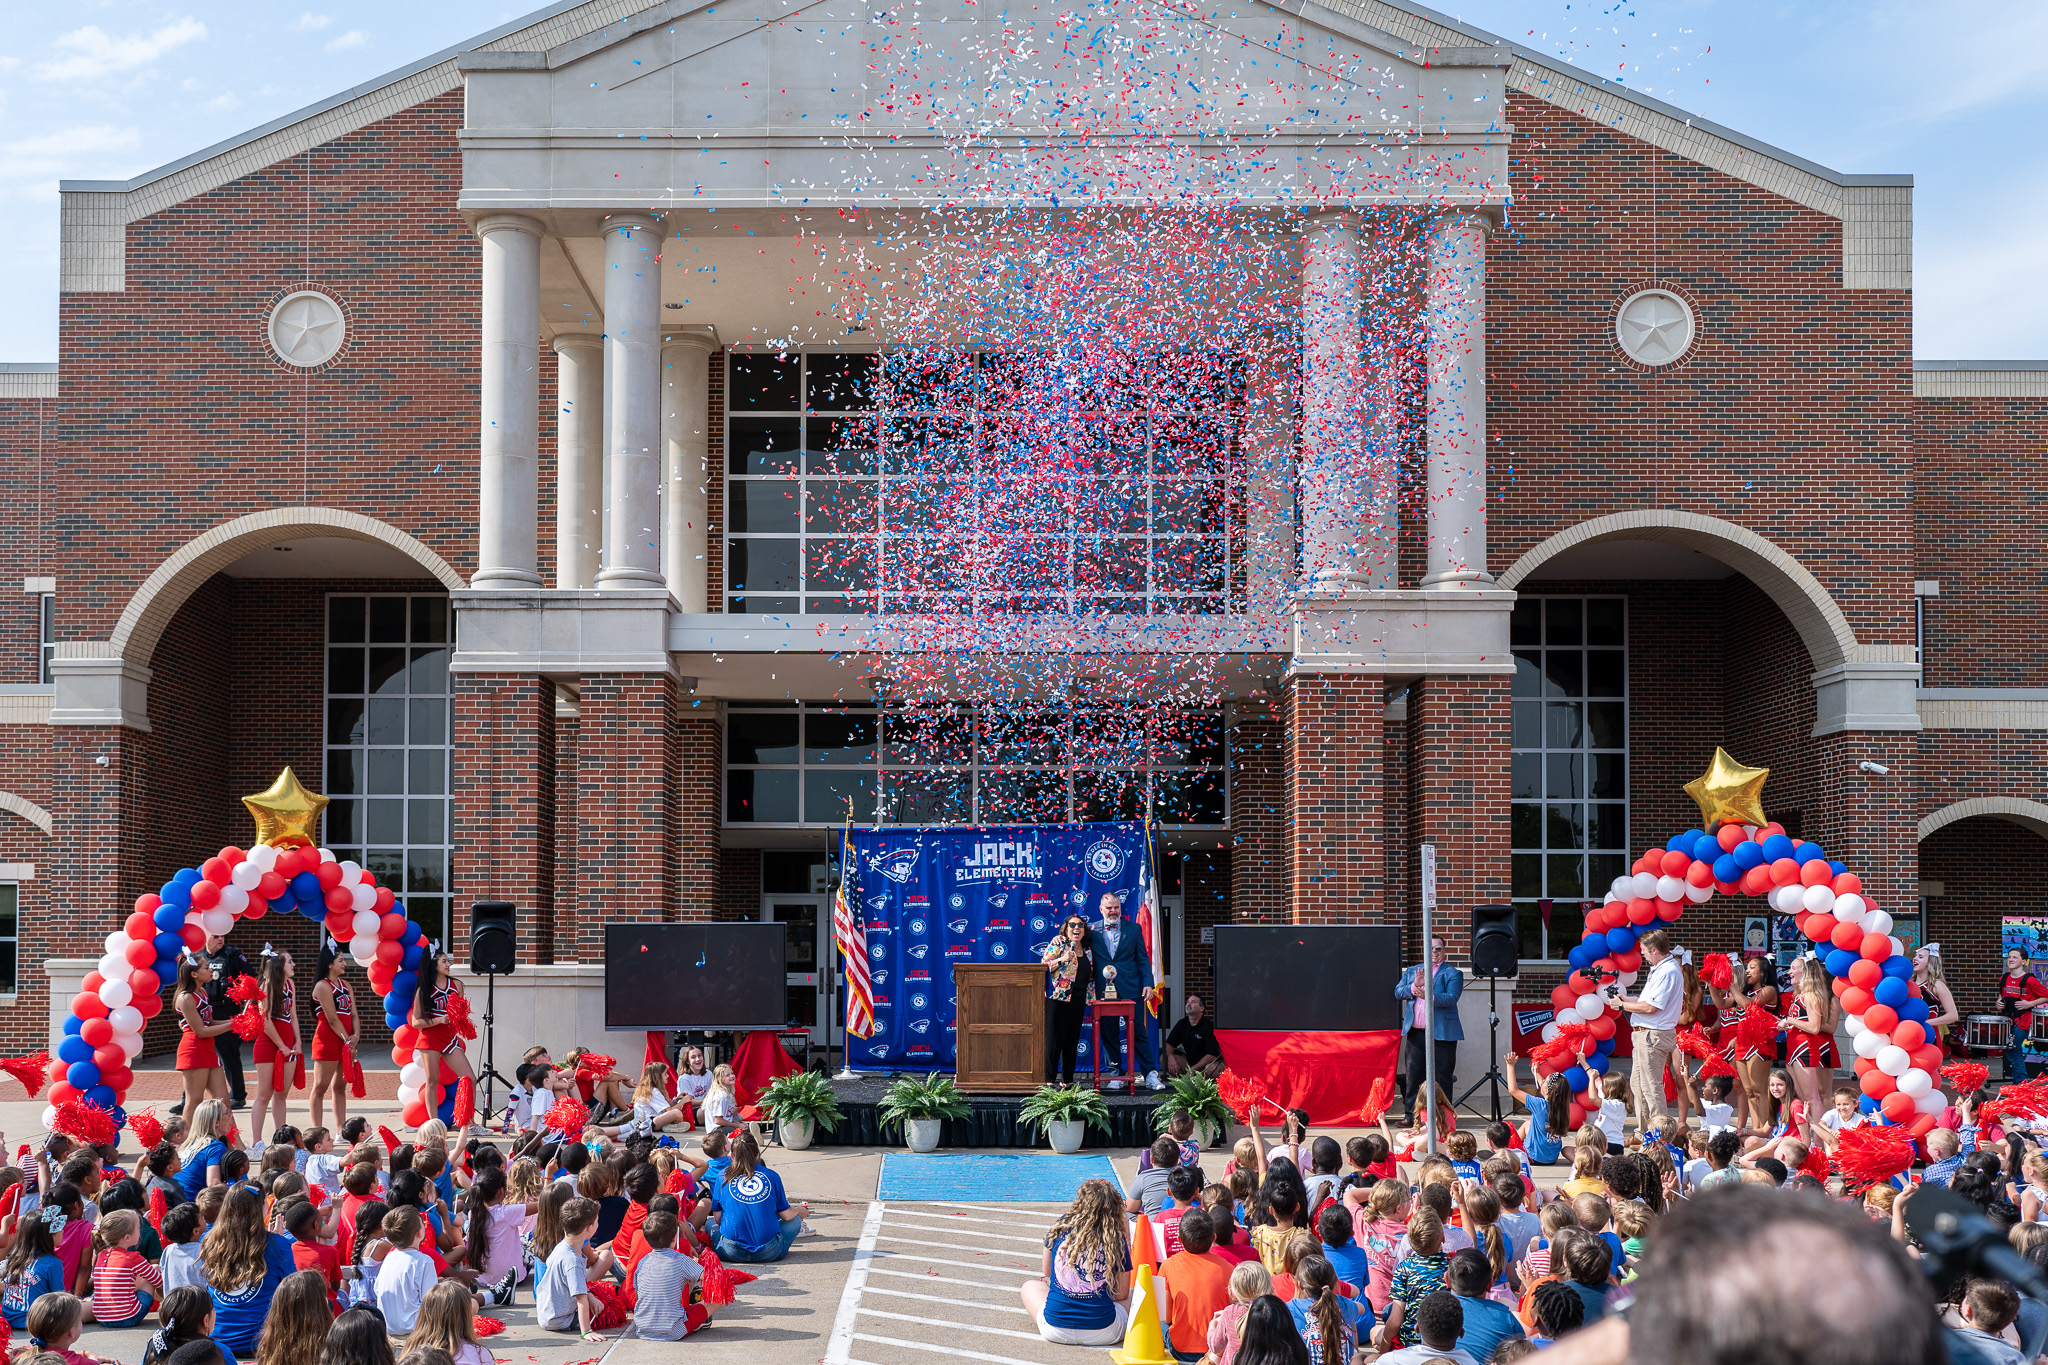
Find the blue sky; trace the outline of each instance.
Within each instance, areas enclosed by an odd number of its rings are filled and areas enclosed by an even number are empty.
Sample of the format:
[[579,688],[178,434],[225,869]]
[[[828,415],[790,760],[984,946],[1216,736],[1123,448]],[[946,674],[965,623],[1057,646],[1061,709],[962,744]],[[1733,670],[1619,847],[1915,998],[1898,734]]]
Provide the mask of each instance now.
[[[1467,22],[1648,92],[1702,116],[1845,172],[1906,172],[1915,175],[1916,354],[1937,358],[2048,358],[2048,141],[2038,136],[2048,100],[2048,1],[1954,0],[1936,6],[1892,0],[1571,0],[1478,0],[1445,8]],[[0,315],[0,361],[56,359],[58,179],[126,179],[517,17],[531,6],[483,0],[336,0],[313,7],[234,0],[79,0],[42,6],[16,0],[0,70],[0,289],[13,305]]]

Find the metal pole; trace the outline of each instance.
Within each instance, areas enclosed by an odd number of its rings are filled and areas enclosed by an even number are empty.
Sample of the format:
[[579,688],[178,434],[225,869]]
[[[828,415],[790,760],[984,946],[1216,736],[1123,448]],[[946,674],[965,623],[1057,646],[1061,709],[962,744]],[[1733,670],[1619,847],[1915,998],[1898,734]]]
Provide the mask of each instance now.
[[1436,904],[1436,861],[1434,844],[1424,843],[1420,845],[1422,901],[1422,954],[1420,970],[1425,980],[1425,1000],[1424,1081],[1426,1126],[1426,1151],[1433,1156],[1437,1151],[1436,1072],[1434,1026],[1433,916]]

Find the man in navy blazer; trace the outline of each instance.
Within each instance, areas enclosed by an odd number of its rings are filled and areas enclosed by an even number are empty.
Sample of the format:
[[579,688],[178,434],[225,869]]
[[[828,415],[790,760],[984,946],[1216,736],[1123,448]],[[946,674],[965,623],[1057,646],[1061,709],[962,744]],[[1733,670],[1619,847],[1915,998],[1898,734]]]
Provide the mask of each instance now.
[[[1142,996],[1153,985],[1150,958],[1137,925],[1123,918],[1121,900],[1115,893],[1105,893],[1100,902],[1103,922],[1090,930],[1089,941],[1095,964],[1095,988],[1098,999],[1107,996],[1113,968],[1117,998],[1142,1002],[1135,1018],[1134,1052],[1143,1071],[1145,1088],[1156,1092],[1162,1088],[1153,1047],[1144,1020]],[[1122,1020],[1110,1018],[1103,1023],[1103,1042],[1107,1057],[1120,1059],[1123,1055]],[[1121,1080],[1110,1082],[1111,1090],[1122,1089]]]
[[1424,1087],[1426,1062],[1423,1050],[1426,1036],[1433,1041],[1437,1085],[1447,1094],[1455,1095],[1455,1060],[1457,1044],[1464,1037],[1458,1011],[1458,1001],[1463,989],[1463,974],[1448,963],[1444,940],[1434,936],[1430,943],[1434,1013],[1433,1024],[1426,1035],[1422,1016],[1428,1009],[1420,964],[1405,969],[1394,992],[1402,1012],[1402,1060],[1404,1104],[1411,1115],[1411,1124],[1421,1121],[1413,1117],[1421,1113],[1416,1102]]

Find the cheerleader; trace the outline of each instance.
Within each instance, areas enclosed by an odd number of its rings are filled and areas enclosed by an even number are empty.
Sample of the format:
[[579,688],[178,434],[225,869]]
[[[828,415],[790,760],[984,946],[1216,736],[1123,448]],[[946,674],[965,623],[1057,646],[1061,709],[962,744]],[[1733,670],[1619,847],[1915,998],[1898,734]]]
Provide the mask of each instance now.
[[1778,1024],[1788,1037],[1788,1064],[1809,1114],[1818,1113],[1822,1105],[1819,1097],[1831,1093],[1838,1057],[1834,1036],[1841,1008],[1831,989],[1824,968],[1817,957],[1807,956],[1802,963],[1794,1006]]
[[426,942],[420,972],[421,987],[416,991],[410,1022],[424,1034],[424,1039],[414,1052],[426,1073],[421,1096],[430,1118],[435,1117],[435,1104],[443,1066],[458,1082],[465,1077],[474,1083],[474,1073],[448,1008],[451,997],[467,994],[453,976],[454,960],[440,951],[431,940]]
[[231,1098],[214,1039],[232,1028],[232,1021],[214,1022],[207,987],[214,974],[207,958],[189,950],[180,954],[174,992],[174,1008],[177,1013],[180,1031],[175,1064],[183,1080],[184,1095],[183,1112],[192,1115],[210,1094],[226,1105]]
[[331,938],[324,939],[316,964],[316,984],[312,991],[316,1007],[316,1026],[311,1052],[316,1067],[310,1094],[312,1126],[323,1127],[323,1100],[331,1093],[334,1109],[334,1126],[338,1128],[347,1121],[348,1078],[347,1065],[351,1052],[359,1046],[360,1033],[351,991],[344,979],[348,958]]
[[[251,1130],[260,1134],[286,1126],[286,1108],[289,1095],[297,1085],[296,1073],[302,1072],[293,978],[294,962],[289,952],[264,950],[261,978],[265,1001],[263,1031],[255,1038],[254,1059],[257,1071]],[[268,1117],[274,1111],[275,1122]]]
[[1737,1074],[1737,1128],[1758,1126],[1769,1105],[1768,1087],[1777,1044],[1778,988],[1773,980],[1768,957],[1751,957],[1744,960],[1726,990],[1711,988],[1721,1011],[1722,1037],[1728,1060]]

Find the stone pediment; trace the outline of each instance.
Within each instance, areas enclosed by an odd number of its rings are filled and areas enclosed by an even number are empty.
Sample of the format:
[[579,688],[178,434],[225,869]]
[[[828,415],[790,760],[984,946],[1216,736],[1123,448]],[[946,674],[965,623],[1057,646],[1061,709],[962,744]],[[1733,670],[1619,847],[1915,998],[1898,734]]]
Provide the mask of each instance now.
[[625,208],[830,205],[925,207],[992,202],[1078,205],[1225,202],[1257,207],[1329,203],[1500,203],[1506,193],[1505,50],[1485,47],[1424,50],[1315,4],[1247,1],[1230,10],[1137,3],[1063,9],[942,0],[904,12],[865,8],[856,0],[759,0],[751,5],[675,0],[548,51],[471,52],[459,61],[467,84],[464,208],[601,212]]

